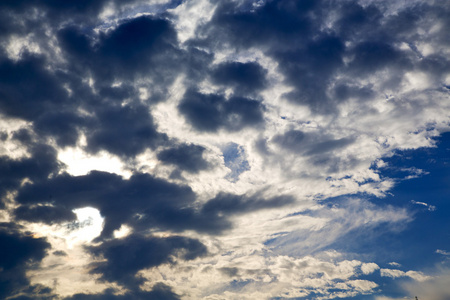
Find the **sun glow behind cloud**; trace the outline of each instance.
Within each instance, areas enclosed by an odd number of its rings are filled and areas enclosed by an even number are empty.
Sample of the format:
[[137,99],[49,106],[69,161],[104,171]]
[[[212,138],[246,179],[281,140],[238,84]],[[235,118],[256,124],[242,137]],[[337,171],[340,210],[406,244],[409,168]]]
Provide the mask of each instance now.
[[95,238],[99,236],[103,228],[104,223],[104,218],[100,214],[100,213],[97,209],[90,207],[86,207],[73,210],[77,217],[77,221],[69,225],[70,230],[67,236],[67,240],[71,242],[68,243],[89,243]]
[[33,284],[40,284],[53,287],[61,296],[68,296],[74,293],[88,292],[95,293],[99,292],[112,285],[106,285],[90,280],[86,280],[86,273],[85,266],[93,261],[91,258],[85,254],[84,247],[92,244],[92,241],[99,236],[103,228],[104,220],[97,209],[90,207],[85,207],[72,210],[78,219],[66,224],[48,226],[46,225],[35,225],[32,227],[35,233],[34,236],[39,237],[45,236],[52,247],[52,252],[42,261],[41,270],[33,270],[29,272],[30,279]]
[[61,250],[70,249],[84,245],[89,243],[99,236],[103,228],[104,222],[104,218],[102,217],[97,209],[90,207],[86,207],[73,210],[77,218],[76,220],[63,224],[46,225],[40,224],[32,224],[33,236],[38,237],[47,236],[52,238],[50,240],[55,249]]
[[124,165],[119,158],[110,155],[106,153],[101,153],[93,155],[85,152],[80,148],[66,148],[58,153],[58,159],[62,162],[67,166],[66,170],[69,174],[76,175],[84,175],[88,173],[93,170],[97,170],[101,171],[117,173],[127,178],[131,176],[131,172],[126,170]]

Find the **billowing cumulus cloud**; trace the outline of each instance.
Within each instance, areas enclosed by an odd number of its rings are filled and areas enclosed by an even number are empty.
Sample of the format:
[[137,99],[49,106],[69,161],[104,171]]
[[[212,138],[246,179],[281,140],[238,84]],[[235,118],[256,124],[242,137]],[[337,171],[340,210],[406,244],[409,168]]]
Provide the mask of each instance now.
[[7,299],[324,299],[341,298],[393,299],[414,296],[445,299],[450,245],[447,240],[450,120],[449,4],[437,1],[285,1],[139,0],[65,1],[37,0],[0,2],[0,204],[0,239],[3,246],[0,257],[0,297]]
[[265,76],[266,72],[261,66],[254,62],[243,63],[237,62],[226,62],[220,64],[213,69],[211,77],[213,82],[220,85],[235,87],[237,93],[248,93],[265,88],[267,84]]
[[263,107],[261,103],[256,100],[239,97],[233,97],[226,99],[223,95],[217,94],[203,94],[193,90],[187,92],[179,105],[179,110],[192,125],[195,129],[203,131],[210,131],[214,132],[223,128],[230,131],[238,131],[248,126],[253,126],[260,125],[263,120]]
[[210,167],[207,161],[203,157],[202,155],[205,149],[205,148],[201,146],[184,144],[179,146],[163,150],[157,156],[159,160],[167,164],[177,165],[181,169],[192,173],[196,173],[202,170],[206,169]]

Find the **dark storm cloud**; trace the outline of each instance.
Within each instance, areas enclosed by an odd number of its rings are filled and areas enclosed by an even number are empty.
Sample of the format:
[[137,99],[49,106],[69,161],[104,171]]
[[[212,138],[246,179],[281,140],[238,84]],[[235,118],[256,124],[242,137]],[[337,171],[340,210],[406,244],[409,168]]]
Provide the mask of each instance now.
[[[39,263],[44,257],[50,246],[44,238],[36,238],[20,233],[17,226],[10,223],[0,223],[0,270],[0,298],[5,299],[8,297],[33,288],[26,277],[26,271],[34,263]],[[41,297],[37,297],[34,299],[41,299]]]
[[[178,44],[177,35],[171,24],[167,20],[161,19],[155,19],[148,17],[140,17],[124,23],[111,32],[101,36],[98,54],[98,58],[106,64],[107,68],[94,70],[105,72],[101,76],[106,76],[110,73],[121,76],[133,76],[137,73],[146,74],[155,72],[155,68],[163,62],[166,68],[171,64],[173,69],[176,65],[177,53],[176,45]],[[159,76],[164,77],[164,69],[158,69],[160,72]],[[166,61],[169,59],[173,61]]]
[[[0,2],[0,36],[6,36],[10,34],[27,34],[32,31],[37,32],[41,30],[43,25],[50,23],[54,25],[62,21],[67,21],[68,18],[87,21],[96,16],[106,1],[102,0],[97,1],[87,0],[76,1],[72,0],[66,1],[42,0],[36,0],[32,1],[26,0],[6,0]],[[41,16],[37,21],[33,13],[39,12]]]
[[29,157],[18,159],[12,159],[6,156],[0,156],[0,189],[1,205],[4,206],[5,197],[7,192],[16,190],[21,184],[25,177],[34,182],[38,182],[47,178],[51,174],[53,174],[59,170],[61,166],[56,159],[56,152],[52,147],[45,145],[34,145],[30,147],[31,156]]
[[187,48],[187,53],[184,54],[184,56],[186,67],[183,71],[187,74],[185,79],[189,87],[190,86],[194,86],[206,78],[207,75],[210,71],[209,66],[212,62],[214,58],[214,53],[207,52],[198,48],[194,46],[189,46],[189,42],[185,45]]
[[105,217],[105,222],[102,237],[108,237],[123,224],[127,224],[138,230],[145,230],[151,228],[169,229],[175,231],[181,231],[190,229],[215,234],[229,228],[230,224],[224,217],[218,218],[214,215],[207,215],[199,214],[194,204],[196,196],[190,187],[167,182],[162,179],[158,179],[148,174],[135,174],[128,181],[115,174],[94,171],[87,175],[81,176],[72,176],[65,174],[57,176],[39,184],[27,185],[20,190],[17,198],[17,202],[29,205],[39,203],[47,203],[71,209],[89,206],[95,207],[100,210],[101,215]]
[[206,70],[212,60],[213,55],[193,47],[187,47],[183,50],[179,48],[179,42],[172,22],[165,18],[144,16],[137,18],[123,20],[118,27],[104,33],[97,34],[90,30],[73,26],[68,26],[59,31],[58,38],[61,46],[67,55],[73,59],[72,69],[82,76],[87,76],[89,69],[94,77],[96,86],[110,86],[115,79],[127,82],[136,78],[142,78],[151,79],[151,90],[156,95],[164,95],[167,88],[180,73],[186,73],[187,81],[194,81],[198,79],[202,79],[207,75]]
[[76,109],[79,104],[78,99],[69,98],[69,93],[62,87],[66,82],[64,74],[55,74],[47,69],[48,62],[43,56],[23,55],[21,60],[16,62],[7,59],[0,62],[0,111],[7,116],[21,119],[32,122],[36,132],[42,136],[50,136],[54,137],[58,145],[63,146],[74,145],[78,138],[78,130],[87,124],[87,119],[77,114]]
[[113,106],[100,109],[97,114],[97,126],[87,133],[88,146],[87,147],[88,150],[94,152],[104,149],[111,153],[121,156],[126,156],[130,157],[142,152],[147,148],[153,148],[161,142],[165,140],[166,136],[157,132],[154,125],[150,114],[147,107],[138,104],[133,106],[128,105],[124,106]]
[[204,159],[202,155],[205,150],[205,148],[201,146],[190,144],[182,144],[180,145],[166,149],[158,153],[157,158],[164,163],[178,166],[182,170],[192,173],[197,173],[202,170],[208,169],[210,166],[206,160]]
[[240,97],[233,97],[226,99],[223,95],[215,94],[203,94],[193,90],[188,90],[185,94],[178,108],[181,113],[194,128],[200,131],[205,131],[214,132],[222,128],[229,131],[237,131],[247,127],[257,126],[263,122],[263,114],[264,106],[258,101],[251,99]]
[[111,289],[107,289],[100,294],[76,294],[70,297],[64,298],[64,300],[126,300],[130,299],[141,300],[177,300],[181,298],[172,291],[171,287],[168,286],[162,283],[156,283],[153,287],[151,291],[130,291],[124,294],[118,295],[113,294],[115,291]]
[[217,196],[209,201],[203,206],[202,211],[207,214],[228,215],[243,214],[264,209],[282,207],[294,203],[294,198],[286,196],[281,196],[268,199],[265,199],[258,194],[250,196],[242,195],[237,195],[226,193],[219,193]]
[[45,223],[50,225],[54,223],[59,223],[71,221],[76,221],[76,215],[70,210],[62,207],[42,206],[22,206],[15,209],[13,213],[16,219],[23,220],[30,222],[40,222]]
[[123,239],[119,239],[105,242],[99,246],[89,248],[94,255],[103,257],[107,260],[104,262],[95,263],[91,273],[97,273],[101,274],[103,280],[111,282],[118,282],[126,286],[132,287],[136,287],[144,281],[136,275],[136,273],[141,270],[158,266],[162,264],[174,264],[176,258],[184,260],[192,260],[207,254],[207,249],[203,244],[196,240],[179,236],[174,236],[165,238],[147,237],[136,235],[132,235]]
[[[202,205],[195,202],[196,196],[190,187],[172,183],[154,177],[148,174],[134,174],[130,179],[126,180],[117,175],[104,172],[93,171],[87,175],[81,176],[71,176],[67,174],[62,174],[35,184],[27,184],[19,190],[16,200],[24,206],[40,204],[51,205],[65,211],[88,206],[97,208],[105,219],[101,237],[108,238],[123,224],[129,225],[137,232],[145,231],[154,228],[179,232],[190,230],[210,234],[220,234],[231,228],[232,224],[228,218],[233,215],[251,212],[262,209],[285,206],[293,203],[293,199],[288,197],[278,197],[267,199],[261,195],[237,195],[221,193],[211,200]],[[27,211],[29,219],[44,220],[44,216],[33,216],[32,211]],[[52,221],[45,218],[45,222]]]
[[214,68],[211,75],[213,82],[220,85],[224,85],[234,87],[236,93],[241,94],[251,93],[265,88],[267,84],[265,76],[266,76],[267,71],[262,68],[258,63],[254,62],[243,63],[239,62],[228,62],[220,64]]
[[[58,135],[61,146],[69,143],[77,136],[80,129],[86,133],[88,143],[87,148],[90,152],[107,151],[125,158],[132,157],[148,148],[166,144],[167,137],[163,134],[158,133],[152,119],[148,105],[165,100],[168,85],[182,72],[186,72],[190,80],[206,76],[206,68],[213,57],[200,50],[190,48],[188,53],[177,48],[178,42],[176,33],[171,23],[165,19],[147,16],[122,21],[117,28],[97,35],[90,31],[70,26],[59,31],[58,36],[61,46],[70,59],[71,77],[66,79],[66,84],[73,92],[72,99],[83,99],[80,104],[81,108],[93,114],[81,120],[75,116],[64,118],[65,126],[55,126],[58,120],[49,116],[44,117],[35,124],[38,129],[57,128],[66,132],[65,136]],[[136,100],[138,94],[133,82],[138,77],[147,80],[142,86],[150,91],[150,101],[144,104]],[[93,76],[93,87],[98,93],[92,91],[83,80],[87,76]],[[116,79],[121,81],[121,86],[111,86]],[[120,105],[126,99],[128,105]],[[52,134],[57,133],[53,129]]]
[[334,86],[333,91],[333,95],[338,101],[342,101],[351,98],[355,98],[362,99],[366,101],[373,99],[375,95],[375,93],[370,86],[365,86],[353,85],[350,83],[345,83],[341,82],[343,83],[338,83]]
[[[282,47],[291,47],[302,43],[304,36],[309,34],[311,30],[311,21],[308,15],[315,6],[318,6],[320,1],[311,1],[267,1],[261,6],[255,9],[249,9],[249,7],[236,7],[236,3],[224,1],[219,4],[211,21],[200,29],[202,36],[208,35],[212,42],[219,44],[228,42],[232,44],[231,46],[237,48],[257,46],[270,48],[275,45]],[[294,36],[299,38],[294,41]],[[198,41],[202,43],[205,41]]]
[[309,156],[314,155],[322,154],[343,148],[355,142],[355,138],[349,137],[337,139],[317,133],[311,133],[298,130],[290,130],[282,134],[278,134],[273,137],[272,141],[280,146],[280,147],[292,152]]
[[[330,112],[334,110],[331,99],[327,98],[326,91],[327,87],[333,75],[342,64],[342,56],[345,49],[343,41],[336,35],[320,32],[314,30],[323,18],[321,9],[313,9],[318,6],[320,1],[267,1],[262,6],[251,10],[235,7],[231,4],[222,5],[217,8],[214,16],[209,24],[203,28],[203,33],[210,34],[202,43],[223,44],[231,43],[232,47],[242,48],[259,47],[278,62],[279,71],[285,76],[286,82],[295,89],[285,96],[293,102],[310,106],[315,112]],[[217,40],[218,35],[221,39]]]
[[[364,7],[357,3],[348,1],[340,3],[340,7],[338,6],[339,17],[333,29],[339,33],[339,35],[346,39],[364,40],[369,36],[373,38],[376,37],[380,38],[380,35],[384,35],[384,33],[378,31],[382,27],[380,22],[383,20],[383,15],[379,9],[373,5],[368,5]],[[387,39],[388,35],[386,35]]]
[[77,143],[79,135],[79,129],[87,125],[87,120],[71,111],[52,112],[53,110],[52,108],[49,112],[44,114],[35,121],[33,125],[36,132],[45,136],[50,136],[54,137],[57,144],[62,147],[75,145]]
[[67,104],[67,92],[58,84],[58,80],[55,76],[45,69],[45,61],[42,57],[32,56],[26,56],[16,62],[7,59],[0,62],[0,110],[9,116],[21,118],[27,120],[33,120],[56,105],[63,107]]
[[[84,23],[91,26],[97,22],[98,15],[107,4],[113,4],[120,10],[121,6],[141,1],[139,0],[71,0],[66,1],[50,0],[35,0],[31,1],[27,0],[6,0],[0,2],[0,14],[3,14],[9,21],[9,16],[14,24],[14,29],[20,28],[25,23],[25,28],[31,28],[34,30],[44,24],[49,24],[57,28],[60,23],[69,21],[77,23]],[[40,18],[38,22],[35,21],[33,15],[36,11],[46,18]],[[23,22],[14,22],[17,18],[21,18]]]
[[86,70],[90,70],[93,75],[97,85],[110,84],[117,79],[128,81],[139,77],[151,78],[155,83],[168,85],[179,72],[184,65],[185,53],[178,48],[177,34],[169,20],[146,16],[125,20],[116,28],[105,33],[96,34],[81,28],[67,27],[58,32],[58,39],[66,53],[75,60],[74,69],[87,75]]
[[[211,21],[200,28],[199,33],[201,37],[190,42],[219,50],[224,47],[235,49],[250,49],[255,46],[278,63],[278,71],[284,76],[285,82],[294,90],[285,94],[285,98],[297,104],[306,105],[315,113],[326,114],[336,113],[338,105],[349,98],[356,98],[362,101],[370,100],[374,95],[370,90],[371,86],[355,86],[349,90],[343,81],[337,87],[334,82],[342,74],[349,74],[357,79],[372,76],[378,71],[384,70],[384,86],[392,88],[398,86],[404,73],[424,64],[416,47],[418,38],[426,40],[426,36],[418,36],[417,28],[425,25],[423,15],[447,25],[444,11],[448,11],[448,7],[433,7],[427,4],[418,4],[402,10],[397,14],[384,15],[374,4],[363,6],[354,2],[290,1],[266,1],[261,6],[248,7],[242,4],[234,3],[219,4]],[[444,30],[438,29],[439,43],[448,44],[448,35],[443,34]],[[407,49],[398,47],[400,43],[407,43],[416,54]],[[440,55],[436,55],[441,62],[435,65],[448,65],[446,57],[439,59]],[[435,69],[429,73],[437,74],[439,70]],[[329,22],[333,19],[331,26]]]
[[[55,67],[57,63],[51,56],[21,53],[18,62],[7,59],[0,60],[0,109],[3,114],[31,121],[34,132],[40,136],[53,138],[60,147],[75,146],[78,141],[80,133],[85,133],[88,144],[85,148],[92,153],[104,150],[126,159],[161,144],[165,144],[167,137],[158,133],[152,119],[148,105],[164,100],[168,85],[182,72],[186,72],[190,81],[207,76],[206,69],[213,57],[200,50],[187,47],[188,51],[178,49],[178,39],[172,23],[165,18],[144,16],[138,18],[122,20],[116,28],[96,34],[87,19],[79,22],[70,22],[54,27],[61,28],[56,34],[66,63]],[[79,12],[95,15],[103,5],[89,2],[60,4],[40,1],[33,4],[44,11]],[[137,101],[138,89],[133,81],[137,77],[149,80],[142,84],[150,91],[150,102],[144,104]],[[27,9],[18,4],[4,3],[10,13],[23,13],[25,21]],[[36,31],[36,40],[39,44],[45,37],[37,34],[39,27],[49,20],[45,18],[39,26],[25,25]],[[122,82],[120,86],[111,86],[118,80]],[[123,101],[127,101],[127,105],[122,106]],[[45,50],[52,51],[40,44]]]
[[391,45],[384,42],[364,41],[364,42],[357,44],[354,48],[350,50],[352,55],[354,55],[354,59],[350,62],[349,67],[350,71],[360,75],[362,74],[367,75],[387,67],[396,69],[408,67],[409,61],[405,55]]
[[[161,83],[175,74],[175,61],[177,40],[175,31],[167,20],[142,17],[125,22],[107,34],[102,34],[93,46],[93,39],[71,27],[61,30],[58,37],[69,58],[67,70],[61,69],[55,72],[47,68],[51,61],[42,56],[23,55],[19,61],[3,60],[0,64],[0,110],[8,116],[17,117],[33,122],[34,129],[38,135],[53,137],[60,147],[75,145],[81,131],[87,132],[88,142],[87,149],[93,153],[103,149],[120,156],[133,156],[165,140],[165,136],[157,133],[147,106],[135,102],[122,107],[119,104],[126,99],[135,99],[137,94],[133,87],[125,83],[118,87],[111,87],[112,81],[122,77],[127,80],[133,79],[135,73],[154,77],[154,81]],[[84,80],[89,73],[95,75],[95,88],[98,92],[92,90]],[[80,108],[91,113],[89,115],[79,113]],[[172,61],[174,69],[162,61]],[[163,63],[165,68],[158,69]],[[163,83],[161,91],[165,89]]]
[[338,68],[343,65],[342,56],[344,49],[344,44],[339,38],[334,36],[323,35],[319,38],[308,42],[305,48],[300,48],[295,50],[276,52],[274,55],[279,63],[279,69],[286,77],[286,82],[296,89],[286,95],[287,98],[296,103],[309,105],[315,112],[327,112],[331,109],[334,111],[331,100],[327,98],[326,91],[327,87]]
[[102,0],[98,1],[88,0],[79,0],[81,1],[74,0],[70,0],[62,2],[54,0],[39,0],[35,1],[23,0],[6,0],[1,2],[0,8],[4,8],[21,11],[27,9],[31,6],[37,7],[41,6],[56,10],[62,11],[67,10],[75,11],[84,12],[89,9],[97,9],[107,1]]

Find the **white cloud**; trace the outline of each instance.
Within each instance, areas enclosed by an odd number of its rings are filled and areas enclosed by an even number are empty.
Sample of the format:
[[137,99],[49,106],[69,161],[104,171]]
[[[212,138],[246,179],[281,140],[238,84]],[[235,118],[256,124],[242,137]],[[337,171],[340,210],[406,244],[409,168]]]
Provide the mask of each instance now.
[[66,148],[58,152],[58,159],[66,165],[66,172],[75,176],[85,175],[94,170],[115,173],[119,174],[126,178],[131,177],[131,172],[125,169],[127,168],[119,158],[103,151],[96,154],[90,154],[85,152],[82,148],[74,147],[66,147]]
[[437,249],[435,252],[439,254],[445,255],[446,256],[450,256],[450,251],[448,251]]
[[[304,230],[300,229],[293,231],[288,235],[279,238],[274,242],[269,245],[281,253],[292,255],[299,255],[306,253],[312,253],[320,249],[331,245],[355,229],[365,228],[367,234],[371,234],[371,228],[381,224],[390,224],[392,229],[403,226],[411,219],[406,210],[389,207],[383,209],[375,206],[367,201],[357,199],[341,200],[342,207],[328,207],[324,206],[315,210],[312,216],[319,219],[323,220],[323,225],[313,230]],[[301,213],[297,216],[299,220],[305,217]]]
[[178,21],[176,24],[176,28],[178,32],[178,37],[182,43],[190,38],[194,37],[196,28],[200,25],[205,23],[210,20],[213,14],[215,7],[210,1],[204,0],[196,0],[194,1],[186,1],[171,11],[174,14],[178,17]]
[[434,211],[436,210],[436,206],[428,204],[424,202],[420,202],[413,200],[411,200],[411,203],[418,205],[426,206],[429,211]]
[[420,282],[428,280],[432,278],[432,277],[423,274],[423,273],[415,271],[409,271],[405,272],[400,270],[394,269],[387,269],[381,268],[380,271],[381,276],[386,277],[396,278],[403,277],[409,277],[415,280]]
[[396,262],[390,262],[388,263],[390,266],[401,267],[401,264],[400,264]]
[[354,279],[361,262],[354,260],[341,260],[334,258],[335,252],[331,257],[326,253],[321,253],[318,257],[308,256],[301,258],[295,258],[287,256],[272,256],[262,255],[264,252],[257,251],[246,255],[233,253],[226,255],[220,255],[198,260],[192,265],[180,262],[176,268],[161,266],[157,268],[159,272],[152,272],[142,271],[143,275],[149,278],[149,282],[162,281],[175,287],[179,293],[185,295],[187,299],[255,299],[255,297],[306,297],[312,292],[320,293],[317,299],[329,299],[328,290],[339,289],[342,296],[348,296],[372,291],[377,287],[376,283],[366,280]]
[[28,52],[36,54],[41,54],[42,52],[39,44],[34,41],[35,37],[31,34],[25,36],[17,36],[15,35],[11,36],[5,48],[10,59],[17,61],[21,58],[21,56],[24,52]]
[[416,282],[404,285],[403,288],[411,295],[417,296],[419,300],[445,300],[450,299],[450,277],[447,270],[444,271],[436,276],[432,279],[427,281],[421,282]]
[[377,264],[373,263],[365,263],[361,265],[361,271],[366,275],[370,274],[379,269],[379,266]]
[[387,269],[381,268],[380,271],[381,276],[385,277],[389,277],[393,278],[402,277],[406,276],[405,272],[400,270],[392,269]]

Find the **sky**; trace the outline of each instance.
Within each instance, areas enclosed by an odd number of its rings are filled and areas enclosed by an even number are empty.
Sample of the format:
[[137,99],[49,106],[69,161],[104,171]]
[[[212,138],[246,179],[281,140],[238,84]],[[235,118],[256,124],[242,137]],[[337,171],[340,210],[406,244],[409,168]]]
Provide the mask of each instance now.
[[352,299],[357,300],[450,299],[450,38],[450,1],[358,0],[187,0],[2,0],[0,10],[0,298],[9,300],[196,299]]

